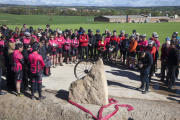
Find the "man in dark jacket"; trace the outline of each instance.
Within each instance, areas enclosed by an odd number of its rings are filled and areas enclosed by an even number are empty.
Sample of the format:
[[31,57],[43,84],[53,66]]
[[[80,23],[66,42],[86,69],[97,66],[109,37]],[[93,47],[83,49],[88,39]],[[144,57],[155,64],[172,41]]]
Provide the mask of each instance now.
[[[170,43],[170,39],[168,38],[166,38],[166,43],[163,44],[161,50],[161,81],[165,82],[164,81],[165,75],[165,69],[167,72],[167,57],[169,53],[170,49],[171,51]],[[166,83],[168,86],[168,75],[166,78]]]
[[90,31],[90,34],[87,36],[89,36],[89,40],[88,49],[90,52],[90,57],[92,60],[93,54],[93,50],[95,46],[96,42],[96,39],[94,35],[93,36],[93,31]]
[[44,61],[46,57],[46,51],[45,38],[42,37],[40,40],[41,45],[40,43],[40,45],[39,53],[42,57]]
[[96,53],[98,46],[99,41],[103,38],[102,37],[100,34],[100,30],[98,29],[97,28],[95,36],[96,40],[95,48],[94,53],[94,57],[96,57]]
[[9,30],[9,28],[5,25],[3,25],[1,29],[3,35],[8,36]]
[[139,53],[141,64],[140,63],[139,68],[141,68],[140,74],[141,82],[141,87],[138,89],[143,90],[144,90],[144,85],[146,81],[146,87],[145,91],[142,92],[142,94],[145,94],[149,92],[149,77],[148,77],[150,70],[151,66],[153,63],[153,58],[152,54],[146,51],[142,51]]
[[23,24],[23,28],[25,29],[25,32],[30,32],[29,29],[28,29],[26,24]]
[[129,45],[130,40],[128,39],[129,35],[127,34],[125,34],[125,38],[126,39],[122,40],[121,45],[121,50],[123,51],[121,51],[123,55],[123,65],[125,65],[125,61],[127,49]]
[[0,55],[0,95],[4,95],[8,93],[4,92],[2,92],[1,89],[1,82],[2,70],[3,64],[2,59],[2,55]]
[[176,47],[177,43],[176,41],[171,41],[171,50],[169,52],[167,60],[168,71],[170,72],[168,72],[170,79],[170,87],[169,85],[170,89],[171,89],[175,87],[175,71],[179,63],[179,52]]
[[[29,50],[28,52],[29,48],[29,44],[25,44],[24,46],[24,50],[23,48],[22,54],[24,58],[24,63],[27,65],[29,65],[28,62]],[[29,85],[28,78],[28,69],[23,69],[23,81],[25,88],[26,91],[30,90],[28,86]]]
[[45,31],[51,33],[53,32],[51,28],[50,30],[50,25],[46,25],[47,29],[46,27]]

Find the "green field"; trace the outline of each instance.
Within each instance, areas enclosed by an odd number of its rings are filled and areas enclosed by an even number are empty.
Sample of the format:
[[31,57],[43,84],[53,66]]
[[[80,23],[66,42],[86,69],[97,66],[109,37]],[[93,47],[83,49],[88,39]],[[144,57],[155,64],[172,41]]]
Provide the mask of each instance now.
[[38,29],[36,28],[40,27],[44,29],[46,28],[46,24],[50,24],[52,29],[60,28],[60,30],[63,30],[71,28],[72,29],[79,29],[79,27],[82,27],[86,29],[86,30],[91,29],[95,32],[96,29],[100,29],[102,34],[106,28],[107,29],[111,31],[116,30],[118,34],[118,36],[121,30],[125,30],[127,34],[132,34],[132,30],[135,29],[136,29],[138,33],[147,35],[147,38],[151,37],[152,32],[157,32],[160,37],[159,38],[160,42],[163,43],[164,43],[166,37],[171,37],[174,31],[175,32],[176,31],[180,33],[180,23],[176,22],[168,23],[113,23],[101,22],[87,21],[87,19],[93,19],[94,17],[89,16],[91,17],[75,16],[66,16],[62,17],[58,16],[54,16],[52,21],[49,21],[50,16],[44,15],[16,15],[6,14],[0,13],[0,20],[10,20],[8,21],[0,21],[0,24],[6,24],[10,29],[14,30],[16,26],[17,27],[22,28],[22,26],[25,22],[28,26],[33,26],[34,29]]

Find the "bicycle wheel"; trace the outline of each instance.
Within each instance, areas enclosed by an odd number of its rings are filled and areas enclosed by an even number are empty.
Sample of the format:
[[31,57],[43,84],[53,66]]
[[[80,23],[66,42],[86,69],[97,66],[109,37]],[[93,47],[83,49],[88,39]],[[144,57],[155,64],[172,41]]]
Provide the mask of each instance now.
[[92,68],[94,63],[92,61],[86,60],[81,60],[83,61],[79,61],[75,66],[74,70],[74,74],[77,79],[78,80],[85,77],[87,74],[91,72]]

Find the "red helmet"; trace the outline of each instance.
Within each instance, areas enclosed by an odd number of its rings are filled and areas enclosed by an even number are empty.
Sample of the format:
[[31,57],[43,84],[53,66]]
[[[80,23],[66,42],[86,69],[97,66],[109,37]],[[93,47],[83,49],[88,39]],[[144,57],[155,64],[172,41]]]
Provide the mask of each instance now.
[[18,39],[18,35],[16,34],[14,34],[13,37],[14,39]]
[[20,36],[24,36],[24,33],[21,33]]
[[150,40],[155,41],[155,37],[151,37]]

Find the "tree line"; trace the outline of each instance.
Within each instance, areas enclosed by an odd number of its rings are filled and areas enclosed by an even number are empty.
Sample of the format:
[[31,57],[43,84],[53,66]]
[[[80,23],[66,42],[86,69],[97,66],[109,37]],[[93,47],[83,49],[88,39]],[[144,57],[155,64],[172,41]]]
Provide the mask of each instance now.
[[24,7],[17,7],[12,6],[8,7],[2,8],[0,10],[0,13],[5,13],[21,15],[53,15],[70,16],[92,16],[109,15],[137,15],[144,14],[148,15],[150,12],[152,16],[165,16],[167,13],[170,16],[177,14],[180,15],[179,11],[180,9],[176,8],[175,10],[165,11],[160,12],[158,11],[153,11],[149,9],[143,9],[145,8],[139,9],[131,9],[121,10],[119,11],[111,9],[112,10],[100,10],[100,12],[94,11],[94,9],[92,8],[88,10],[84,10],[81,6],[81,9],[77,9],[77,11],[72,10],[67,8],[66,9],[52,8],[37,7],[36,9],[33,9],[28,6]]

